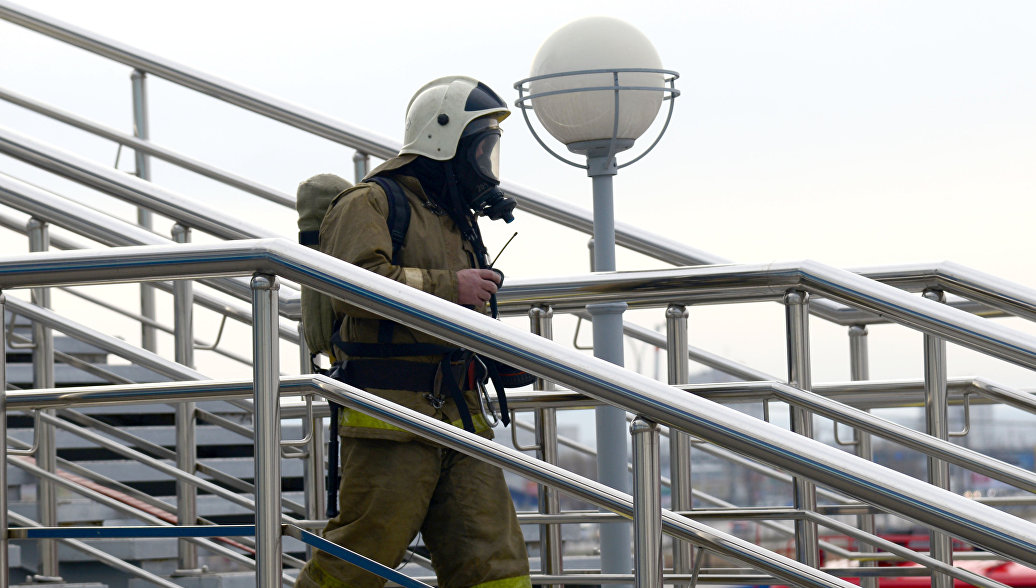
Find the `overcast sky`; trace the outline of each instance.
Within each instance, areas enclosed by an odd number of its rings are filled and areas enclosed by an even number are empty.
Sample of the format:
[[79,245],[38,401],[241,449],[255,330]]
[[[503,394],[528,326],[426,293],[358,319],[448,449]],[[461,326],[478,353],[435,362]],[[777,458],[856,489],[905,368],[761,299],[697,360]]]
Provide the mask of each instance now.
[[[553,30],[579,17],[602,14],[626,19],[653,40],[665,68],[680,71],[678,98],[671,128],[653,153],[620,173],[615,184],[618,219],[738,262],[808,259],[843,267],[951,260],[1036,288],[1031,226],[1036,215],[1036,3],[932,1],[527,2],[489,7],[485,2],[342,2],[33,0],[31,8],[161,56],[329,115],[398,142],[405,107],[414,90],[437,76],[458,73],[479,77],[512,103],[517,98],[513,83],[527,76],[535,51]],[[159,80],[150,81],[152,140],[293,193],[301,178],[330,170],[350,177],[352,152],[231,110]],[[130,132],[131,124],[128,70],[0,21],[0,85]],[[516,223],[488,231],[491,251],[517,230],[520,234],[500,265],[521,277],[586,271],[585,239],[520,216]],[[555,161],[535,143],[517,112],[505,124],[502,171],[509,180],[590,209],[590,183],[583,172]],[[116,151],[110,143],[73,136],[12,106],[0,105],[0,123],[111,165]],[[155,164],[155,179],[213,205],[238,202],[221,188]],[[715,350],[751,359],[740,341],[716,335]],[[2,169],[53,186],[64,186],[1,157]],[[919,377],[918,369],[883,368],[881,352],[874,352],[877,375]],[[783,358],[778,345],[757,367],[781,374]],[[291,237],[294,216],[259,218]],[[739,311],[701,319],[722,334],[722,321],[742,321]],[[619,257],[620,270],[645,266],[644,259],[631,255]],[[847,379],[842,363],[828,378]],[[124,155],[119,167],[132,169],[132,158]],[[780,332],[779,309],[769,321]]]

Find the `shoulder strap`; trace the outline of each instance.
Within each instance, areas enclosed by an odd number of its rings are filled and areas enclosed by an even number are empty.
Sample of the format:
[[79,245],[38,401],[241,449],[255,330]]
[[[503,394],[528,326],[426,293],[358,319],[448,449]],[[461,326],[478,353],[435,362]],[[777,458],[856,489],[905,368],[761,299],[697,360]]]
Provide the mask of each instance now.
[[[401,264],[401,252],[409,227],[411,216],[409,201],[397,181],[390,177],[380,176],[373,176],[369,180],[380,186],[386,194],[388,205],[388,217],[387,221],[392,245],[392,256],[391,263],[396,266]],[[380,344],[391,344],[394,325],[392,321],[382,320],[379,326],[379,334],[378,339]]]
[[388,200],[389,214],[387,222],[392,242],[392,261],[393,265],[399,265],[402,247],[410,224],[411,211],[408,199],[397,182],[390,177],[374,176],[368,180],[375,183],[385,191]]

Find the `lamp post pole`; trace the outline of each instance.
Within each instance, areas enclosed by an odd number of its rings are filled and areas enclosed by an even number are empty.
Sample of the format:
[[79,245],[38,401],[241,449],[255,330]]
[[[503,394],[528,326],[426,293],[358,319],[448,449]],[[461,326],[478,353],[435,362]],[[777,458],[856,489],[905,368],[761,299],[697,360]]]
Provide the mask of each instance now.
[[[603,141],[601,147],[587,151],[588,174],[592,179],[593,191],[593,271],[612,271],[616,270],[613,187],[613,177],[617,172],[616,158],[609,147],[610,141]],[[629,492],[627,468],[627,428],[624,410],[609,405],[595,409],[597,448],[598,481],[623,492]],[[624,366],[623,329],[623,313],[628,305],[623,302],[587,305],[587,310],[593,318],[593,342],[594,356],[620,366]],[[601,573],[629,573],[632,568],[631,537],[630,524],[622,522],[602,525],[600,531]]]
[[[531,76],[514,84],[519,93],[518,105],[534,138],[550,155],[572,166],[586,169],[593,187],[593,242],[591,270],[595,272],[616,271],[613,179],[619,169],[615,154],[631,149],[638,138],[652,125],[666,96],[670,99],[669,111],[658,137],[641,155],[622,165],[630,165],[652,150],[668,126],[673,109],[672,99],[680,94],[673,85],[678,73],[661,69],[661,61],[650,41],[630,24],[610,17],[589,17],[572,22],[552,34],[542,45],[533,61]],[[620,408],[605,406],[595,410],[597,450],[598,481],[624,493],[630,493],[628,462],[626,413]],[[619,366],[624,366],[623,315],[628,305],[624,302],[590,304],[586,308],[592,319],[594,356]],[[629,574],[633,568],[631,525],[627,521],[600,525],[600,552],[602,574]],[[586,157],[586,166],[555,153],[538,135],[527,114],[532,109],[544,128],[571,152]],[[659,513],[639,512],[638,529],[654,534],[639,523],[656,519]],[[638,545],[661,544],[661,535],[645,543],[645,534],[638,533]],[[642,510],[657,510],[657,501],[641,502]],[[638,556],[638,574],[644,559],[644,553]],[[660,576],[647,582],[660,585]]]

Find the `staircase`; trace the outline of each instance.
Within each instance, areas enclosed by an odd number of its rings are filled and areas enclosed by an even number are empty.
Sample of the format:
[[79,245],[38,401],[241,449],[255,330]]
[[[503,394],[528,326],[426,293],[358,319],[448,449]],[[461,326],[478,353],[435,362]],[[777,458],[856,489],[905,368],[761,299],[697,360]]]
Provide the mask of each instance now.
[[[101,504],[67,490],[58,490],[57,517],[64,526],[110,526],[140,524],[133,514],[140,512],[162,515],[175,522],[176,491],[174,480],[144,463],[123,456],[67,430],[58,430],[54,441],[62,476],[71,482],[105,492],[115,505]],[[175,461],[165,454],[176,451],[175,411],[170,405],[153,404],[135,407],[130,412],[124,407],[98,407],[62,411],[66,421],[89,425],[94,429],[107,432],[105,439],[125,440],[165,465],[175,467]],[[63,335],[54,339],[55,352],[91,366],[87,370],[59,361],[54,368],[58,388],[100,385],[123,379],[141,383],[169,381],[164,375],[133,364],[110,364],[105,350]],[[197,457],[204,465],[249,483],[253,477],[253,440],[216,425],[200,424],[196,430]],[[177,539],[142,538],[131,541],[88,540],[84,542],[149,572],[168,577],[177,572]],[[116,574],[93,557],[66,546],[59,546],[60,571],[68,586],[133,586],[142,581]],[[8,386],[13,389],[32,389],[31,321],[8,312],[4,323],[9,326],[7,361]],[[8,495],[10,511],[30,519],[38,518],[37,478],[25,470],[9,466]],[[254,519],[253,511],[211,495],[198,497],[198,515],[213,524],[246,524]],[[226,578],[221,586],[254,585],[254,574],[236,574],[237,563],[219,555],[204,555],[200,561],[212,578]],[[39,568],[38,542],[26,541],[15,546],[17,555],[10,563],[11,582],[16,584],[26,582]],[[303,479],[300,460],[285,460],[282,469],[284,498],[301,503]],[[8,437],[29,447],[33,441],[36,429],[31,414],[13,414],[8,417]],[[233,422],[242,427],[250,427],[251,415],[226,402],[199,403],[199,410]],[[301,543],[288,539],[284,545],[288,553],[300,557],[305,553]],[[301,426],[286,422],[282,429],[287,438],[301,437]],[[151,497],[171,508],[166,510],[143,503],[141,497]],[[64,464],[90,472],[91,480],[63,468]],[[215,478],[201,474],[210,482]]]
[[[847,587],[846,579],[870,588],[904,588],[920,575],[934,586],[1036,586],[1036,485],[1030,439],[1036,404],[1031,392],[979,378],[946,378],[945,341],[1033,370],[1036,366],[1036,339],[1009,325],[1036,318],[1036,292],[953,264],[852,273],[813,262],[707,266],[722,259],[634,228],[619,227],[620,244],[677,268],[555,279],[510,279],[499,299],[505,322],[488,325],[443,303],[384,289],[377,279],[293,244],[290,231],[251,225],[209,201],[148,180],[151,159],[172,164],[238,190],[233,200],[273,209],[277,219],[294,218],[292,196],[148,141],[139,109],[135,136],[0,88],[1,100],[135,150],[137,178],[81,153],[0,127],[0,155],[75,187],[52,191],[0,172],[0,225],[5,239],[22,244],[27,237],[43,255],[0,255],[0,287],[4,288],[7,465],[4,483],[10,538],[2,587],[50,580],[62,586],[288,586],[322,524],[328,400],[384,411],[439,443],[450,443],[504,466],[528,542],[535,585],[651,583],[644,561],[663,561],[665,583]],[[497,443],[485,443],[383,407],[327,379],[308,374],[309,358],[298,337],[298,285],[363,297],[376,309],[394,308],[410,322],[543,376],[535,388],[513,394],[518,433],[499,430]],[[2,0],[0,18],[131,67],[138,99],[146,76],[161,77],[354,150],[356,177],[398,147],[360,129],[116,43]],[[786,329],[776,347],[788,355],[789,377],[775,376],[688,344],[687,307],[765,302],[782,314]],[[627,322],[627,340],[664,357],[669,377],[657,370],[654,378],[595,361],[585,350],[586,303],[619,300],[664,315],[668,335]],[[569,418],[604,404],[622,407],[636,419],[630,496],[595,483],[597,448]],[[924,379],[876,383],[867,379],[867,328],[891,322],[925,333]],[[809,326],[822,322],[847,334],[853,382],[811,382]],[[26,289],[67,288],[82,295],[85,283],[146,281],[156,289],[79,302],[80,312],[60,314],[29,302]],[[599,530],[631,516],[638,538],[634,574],[603,572]],[[558,230],[588,231],[591,215],[539,193],[505,184],[529,214],[544,218]],[[34,326],[44,325],[54,331],[53,386],[37,386]],[[417,544],[403,574],[429,584],[435,580]],[[108,322],[110,311],[134,324],[129,332]],[[158,311],[137,310],[148,296],[159,299]],[[262,290],[267,275],[276,275],[279,291]],[[197,525],[174,525],[184,508]],[[52,484],[54,518],[45,517]],[[844,345],[825,334],[820,346]],[[25,538],[38,531],[60,539]],[[42,463],[56,460],[53,477]]]

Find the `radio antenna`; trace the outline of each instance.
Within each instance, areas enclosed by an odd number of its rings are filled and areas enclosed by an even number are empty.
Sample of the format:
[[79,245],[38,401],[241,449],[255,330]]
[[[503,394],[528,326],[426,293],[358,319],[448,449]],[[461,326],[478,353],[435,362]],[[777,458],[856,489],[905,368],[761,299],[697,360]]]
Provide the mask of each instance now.
[[513,234],[504,245],[496,256],[489,265],[489,269],[493,267],[504,251],[517,235],[517,231],[513,233]]

